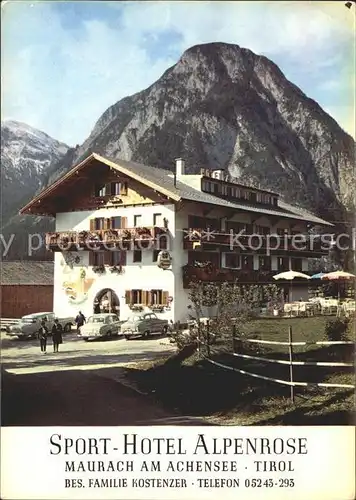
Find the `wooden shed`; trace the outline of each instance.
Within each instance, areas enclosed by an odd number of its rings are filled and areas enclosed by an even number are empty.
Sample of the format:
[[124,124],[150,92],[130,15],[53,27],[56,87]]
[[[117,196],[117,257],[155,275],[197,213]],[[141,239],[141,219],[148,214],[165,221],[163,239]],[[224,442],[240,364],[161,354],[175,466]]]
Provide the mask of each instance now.
[[1,306],[0,317],[5,318],[18,318],[24,315],[39,312],[51,312],[53,308],[53,297],[54,263],[51,261],[4,261],[0,263],[1,271]]

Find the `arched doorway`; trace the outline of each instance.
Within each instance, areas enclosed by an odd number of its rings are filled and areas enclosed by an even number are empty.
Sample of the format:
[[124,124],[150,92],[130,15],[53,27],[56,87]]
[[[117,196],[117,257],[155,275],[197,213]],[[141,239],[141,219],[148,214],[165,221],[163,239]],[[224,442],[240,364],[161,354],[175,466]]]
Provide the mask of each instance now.
[[107,288],[98,292],[94,300],[93,309],[94,314],[103,313],[116,313],[120,318],[120,302],[118,297],[116,293],[111,289]]

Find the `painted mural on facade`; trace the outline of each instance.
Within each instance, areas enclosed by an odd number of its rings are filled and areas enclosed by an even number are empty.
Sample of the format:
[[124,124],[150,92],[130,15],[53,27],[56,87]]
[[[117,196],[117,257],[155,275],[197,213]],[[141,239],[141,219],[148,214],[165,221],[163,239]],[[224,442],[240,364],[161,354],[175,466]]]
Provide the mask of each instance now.
[[80,264],[80,257],[69,252],[64,255],[61,261],[62,271],[62,288],[69,303],[74,304],[81,304],[87,301],[90,289],[94,282],[94,278],[88,276],[88,271],[87,267],[75,265],[73,264]]

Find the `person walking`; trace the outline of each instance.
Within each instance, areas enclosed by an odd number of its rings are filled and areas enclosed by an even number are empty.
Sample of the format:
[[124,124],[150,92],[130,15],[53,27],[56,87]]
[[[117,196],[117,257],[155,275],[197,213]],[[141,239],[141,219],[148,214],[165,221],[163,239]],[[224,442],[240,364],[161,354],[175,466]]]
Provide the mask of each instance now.
[[46,354],[47,337],[49,332],[48,333],[48,329],[44,320],[42,320],[41,325],[41,326],[38,333],[38,337],[40,341],[40,348],[42,353],[45,354]]
[[58,349],[60,343],[61,345],[63,341],[62,338],[62,333],[63,329],[61,324],[59,322],[58,318],[56,318],[54,324],[52,328],[52,334],[53,348],[53,352],[58,352]]
[[80,310],[79,312],[75,319],[75,322],[77,326],[77,331],[79,331],[80,327],[83,326],[86,321],[86,319],[82,312]]

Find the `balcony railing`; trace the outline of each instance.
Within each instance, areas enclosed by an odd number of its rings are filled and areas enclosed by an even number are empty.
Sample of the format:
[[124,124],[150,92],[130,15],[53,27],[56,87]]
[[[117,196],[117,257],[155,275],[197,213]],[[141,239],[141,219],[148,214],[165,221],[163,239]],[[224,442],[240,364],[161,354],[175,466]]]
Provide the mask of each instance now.
[[51,250],[55,251],[76,250],[82,249],[95,250],[102,248],[114,247],[116,246],[122,249],[130,249],[134,244],[138,245],[139,249],[151,246],[160,240],[159,249],[167,248],[169,235],[167,228],[154,226],[156,227],[124,228],[126,229],[111,229],[88,231],[72,231],[52,232],[46,234],[46,247]]
[[255,233],[253,234],[240,234],[236,232],[212,230],[197,228],[191,229],[184,229],[183,245],[183,249],[190,250],[197,248],[197,242],[202,249],[210,249],[217,246],[226,248],[226,250],[232,250],[237,248],[243,251],[261,251],[269,249],[271,254],[280,254],[286,252],[291,252],[311,254],[316,253],[323,254],[327,254],[329,249],[327,244],[323,244],[319,236],[307,234],[289,235],[280,235],[272,234],[264,235]]
[[[218,268],[210,264],[206,265],[207,266],[198,267],[191,265],[187,265],[183,267],[183,282],[184,288],[189,288],[189,284],[193,282],[217,283],[230,282],[228,283],[256,284],[277,283],[272,277],[282,271],[269,271],[245,269],[241,270],[234,269]],[[294,282],[298,281],[296,278]],[[280,279],[278,283],[282,282]]]

